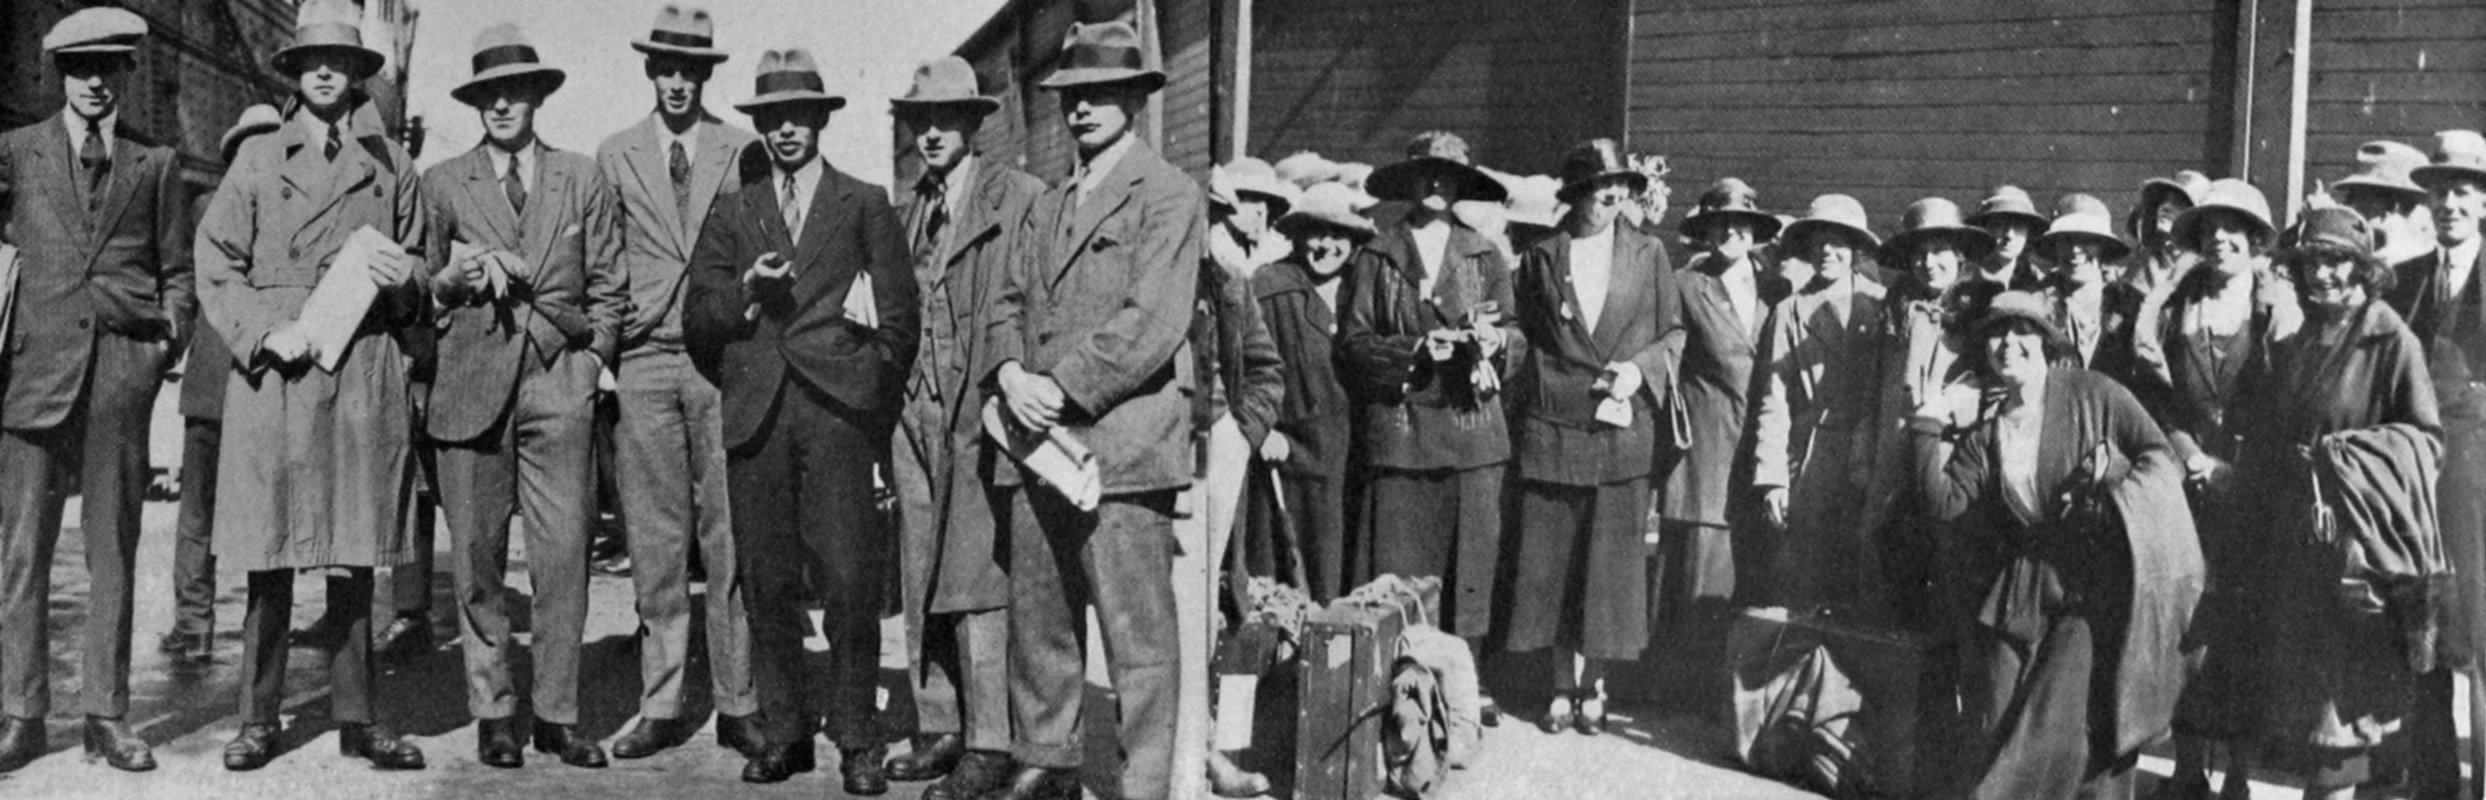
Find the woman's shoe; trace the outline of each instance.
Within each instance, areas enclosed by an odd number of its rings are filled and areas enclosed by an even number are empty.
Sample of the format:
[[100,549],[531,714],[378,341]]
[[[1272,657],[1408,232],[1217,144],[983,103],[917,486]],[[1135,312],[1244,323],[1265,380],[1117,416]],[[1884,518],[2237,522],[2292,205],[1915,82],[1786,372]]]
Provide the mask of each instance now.
[[1557,734],[1574,724],[1574,704],[1572,698],[1558,695],[1550,703],[1547,713],[1539,725],[1541,730],[1549,734]]
[[1604,698],[1599,696],[1581,698],[1578,704],[1579,711],[1573,722],[1575,729],[1582,734],[1594,736],[1600,734],[1604,731],[1606,720],[1606,712]]

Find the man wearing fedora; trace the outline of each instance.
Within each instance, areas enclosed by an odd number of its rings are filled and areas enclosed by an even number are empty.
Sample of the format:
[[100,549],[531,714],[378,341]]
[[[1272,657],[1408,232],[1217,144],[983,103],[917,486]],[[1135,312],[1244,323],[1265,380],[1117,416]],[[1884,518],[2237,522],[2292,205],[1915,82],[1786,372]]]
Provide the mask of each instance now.
[[1010,664],[1015,756],[1024,768],[990,798],[1077,798],[1083,753],[1084,619],[1091,604],[1098,615],[1120,711],[1121,796],[1157,800],[1169,794],[1176,711],[1179,650],[1171,570],[1175,497],[1192,482],[1191,399],[1197,381],[1186,345],[1204,246],[1205,213],[1199,187],[1132,132],[1132,122],[1166,80],[1164,73],[1144,67],[1138,33],[1124,23],[1073,25],[1059,69],[1040,83],[1055,92],[1078,155],[1071,176],[1039,197],[1022,222],[989,329],[994,369],[989,379],[1012,423],[1028,433],[1059,428],[1091,448],[1102,480],[1102,500],[1085,511],[1060,493],[1025,479],[1004,459],[994,460],[994,479],[1009,498],[1011,598]]
[[739,583],[728,501],[726,456],[722,438],[721,393],[711,378],[697,370],[686,344],[683,302],[690,258],[709,208],[740,187],[739,157],[758,137],[711,115],[703,105],[705,85],[728,54],[715,47],[714,22],[707,10],[668,5],[660,9],[648,37],[630,44],[645,56],[643,72],[654,87],[655,111],[602,143],[595,158],[604,180],[618,195],[619,270],[632,299],[620,325],[621,353],[617,368],[616,470],[641,623],[641,693],[638,724],[611,744],[613,757],[643,758],[685,742],[700,721],[682,718],[691,636],[690,562],[694,547],[706,569],[705,636],[720,744],[751,754],[759,749],[758,704],[750,678],[747,593]]
[[913,134],[914,149],[925,169],[899,199],[913,258],[923,328],[892,447],[892,472],[900,503],[901,588],[909,635],[910,684],[917,723],[911,752],[889,761],[888,776],[903,781],[941,780],[923,793],[932,800],[969,800],[1004,783],[1013,773],[1007,665],[1009,584],[995,503],[981,477],[981,410],[987,393],[977,378],[990,370],[983,332],[1021,217],[1044,188],[1042,181],[1004,163],[978,158],[973,144],[984,119],[1001,108],[998,100],[980,94],[972,65],[955,55],[920,65],[908,94],[890,101],[893,116]]
[[[423,181],[431,220],[430,285],[437,311],[438,361],[424,426],[435,452],[443,513],[451,533],[469,711],[478,719],[478,759],[491,767],[521,767],[527,742],[573,766],[597,768],[607,763],[601,747],[578,732],[578,652],[587,606],[586,547],[594,492],[591,438],[598,378],[612,364],[628,297],[618,273],[614,193],[589,156],[552,147],[538,139],[535,121],[544,101],[563,84],[565,73],[541,62],[525,34],[506,23],[480,32],[472,52],[473,77],[451,90],[452,98],[477,110],[486,138],[478,147],[426,170]],[[519,702],[508,664],[515,646],[504,584],[512,514],[523,515],[532,599],[533,728],[521,731],[516,722]]]
[[[315,0],[303,6],[293,42],[274,56],[272,65],[295,82],[279,129],[241,144],[199,230],[197,251],[203,314],[230,351],[215,490],[213,549],[220,567],[248,573],[238,686],[241,727],[221,755],[227,770],[257,770],[276,756],[296,576],[302,570],[328,570],[326,605],[342,631],[329,664],[332,709],[342,753],[382,769],[420,769],[424,753],[376,722],[371,606],[374,568],[405,568],[423,547],[408,525],[416,480],[413,375],[423,369],[414,346],[427,322],[422,254],[430,239],[413,158],[389,138],[371,98],[353,85],[381,70],[386,56],[361,44],[358,10],[343,0]],[[367,227],[392,244],[359,260],[378,291],[342,353],[318,353],[299,318],[313,290],[345,266],[348,239]]]
[[186,341],[196,313],[186,200],[174,151],[137,141],[118,116],[137,63],[132,54],[148,32],[145,20],[123,9],[91,7],[66,16],[42,38],[67,100],[59,114],[0,136],[0,182],[7,233],[19,250],[9,359],[0,382],[0,565],[0,737],[0,773],[16,769],[45,751],[44,717],[50,712],[49,572],[71,476],[81,496],[85,560],[92,586],[82,632],[80,708],[86,754],[129,772],[154,768],[150,748],[128,728],[132,585],[143,491],[147,484],[148,421],[157,382]]
[[[713,203],[693,251],[683,324],[703,370],[722,377],[722,424],[736,553],[749,600],[753,678],[766,742],[745,766],[743,781],[769,784],[813,768],[814,709],[825,704],[827,737],[840,749],[843,785],[848,794],[875,795],[886,791],[884,736],[873,719],[879,628],[894,543],[874,512],[873,469],[885,458],[919,331],[916,283],[901,228],[883,190],[832,168],[819,153],[819,134],[845,98],[828,94],[810,52],[796,48],[763,54],[752,99],[736,106],[754,119],[769,166]],[[820,629],[830,648],[825,675],[805,668],[800,604],[815,595],[827,611]]]

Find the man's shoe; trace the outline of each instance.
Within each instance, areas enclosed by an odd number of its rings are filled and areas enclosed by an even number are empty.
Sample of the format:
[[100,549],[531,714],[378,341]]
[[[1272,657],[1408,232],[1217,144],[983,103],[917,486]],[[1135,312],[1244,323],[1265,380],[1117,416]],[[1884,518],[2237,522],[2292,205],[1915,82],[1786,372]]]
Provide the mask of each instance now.
[[348,620],[334,613],[324,613],[310,625],[290,632],[288,645],[292,647],[334,651],[342,645],[350,625]]
[[280,729],[276,724],[253,723],[243,725],[237,734],[225,747],[222,754],[223,766],[230,771],[250,771],[265,766],[273,757],[276,737]]
[[539,720],[534,723],[532,738],[534,748],[539,752],[555,755],[566,765],[585,768],[603,768],[608,764],[605,752],[593,741],[578,735],[574,725],[555,724]]
[[387,728],[374,724],[346,723],[339,730],[340,752],[345,756],[368,760],[378,770],[420,770],[426,767],[424,755],[417,746],[404,740]]
[[758,754],[751,756],[740,778],[747,783],[763,784],[783,782],[795,774],[811,771],[816,768],[813,742],[807,738],[800,742],[762,745]]
[[212,660],[212,633],[189,633],[174,631],[163,634],[159,640],[158,651],[172,658],[176,664],[187,663],[204,663]]
[[434,651],[437,647],[427,613],[398,614],[385,626],[373,635],[371,647],[374,656],[391,663],[400,663],[415,659]]
[[595,576],[613,578],[632,578],[633,571],[631,559],[626,552],[619,552],[590,560],[590,570]]
[[955,732],[913,736],[911,752],[888,759],[885,773],[889,780],[905,782],[926,781],[940,778],[951,773],[966,752],[963,737]]
[[1233,798],[1255,798],[1268,794],[1273,786],[1266,775],[1242,769],[1222,752],[1212,749],[1206,753],[1205,761],[1212,793],[1220,797]]
[[89,762],[100,760],[117,769],[132,772],[149,771],[157,767],[150,746],[131,731],[122,719],[91,716],[86,717],[83,735],[85,753]]
[[479,720],[477,734],[478,760],[485,765],[501,768],[517,768],[524,764],[523,752],[526,742],[510,717]]
[[887,752],[886,744],[860,748],[841,748],[841,762],[839,768],[842,780],[842,788],[847,794],[857,796],[876,796],[887,793],[890,787],[885,771]]
[[1482,700],[1480,711],[1480,722],[1483,727],[1499,727],[1503,715],[1497,704],[1489,696]]
[[716,739],[720,746],[741,753],[747,758],[758,758],[766,743],[757,714],[736,716],[719,712],[716,718]]
[[1076,769],[1054,769],[1039,767],[1024,767],[1000,786],[979,796],[978,800],[1081,800],[1083,792]]
[[41,756],[47,747],[47,731],[43,720],[8,716],[0,718],[0,773],[10,772],[25,766]]
[[686,742],[691,732],[689,726],[677,719],[642,717],[630,731],[613,741],[610,751],[613,757],[623,759],[636,759],[651,756]]
[[926,787],[922,796],[923,800],[975,800],[986,793],[1005,787],[1016,770],[1016,764],[1008,754],[994,751],[974,750],[965,753],[946,776]]

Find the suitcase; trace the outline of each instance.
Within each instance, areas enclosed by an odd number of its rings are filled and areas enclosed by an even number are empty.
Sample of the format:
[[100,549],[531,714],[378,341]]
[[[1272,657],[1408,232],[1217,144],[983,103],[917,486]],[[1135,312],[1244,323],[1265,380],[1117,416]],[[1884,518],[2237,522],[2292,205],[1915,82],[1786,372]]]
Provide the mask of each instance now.
[[1384,794],[1386,777],[1381,738],[1392,695],[1391,678],[1406,620],[1403,608],[1340,602],[1304,618],[1300,663],[1300,703],[1297,721],[1295,797],[1299,800],[1371,800]]
[[1754,679],[1744,673],[1766,671],[1769,664],[1784,663],[1786,655],[1821,645],[1864,697],[1864,705],[1856,724],[1851,726],[1858,784],[1866,796],[1915,797],[1930,789],[1939,771],[1919,758],[1920,749],[1930,754],[1941,748],[1923,749],[1923,738],[1938,728],[1942,682],[1932,656],[1935,651],[1931,640],[1921,634],[1829,614],[1790,614],[1782,608],[1745,609],[1728,635],[1729,683]]

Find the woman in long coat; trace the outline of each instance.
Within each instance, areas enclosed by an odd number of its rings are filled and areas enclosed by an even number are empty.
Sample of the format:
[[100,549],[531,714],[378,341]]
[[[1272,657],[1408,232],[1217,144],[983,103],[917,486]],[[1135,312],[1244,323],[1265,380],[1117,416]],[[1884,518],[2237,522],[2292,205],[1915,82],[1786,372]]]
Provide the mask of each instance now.
[[2296,335],[2269,344],[2245,378],[2236,419],[2245,426],[2241,481],[2256,513],[2241,528],[2259,532],[2255,567],[2247,575],[2247,603],[2261,612],[2262,728],[2292,761],[2311,761],[2306,797],[2347,798],[2369,775],[2368,751],[2398,729],[2411,704],[2416,675],[2433,670],[2431,611],[2449,600],[2432,490],[2439,466],[2441,421],[2423,350],[2417,338],[2379,298],[2389,287],[2392,272],[2373,258],[2365,221],[2343,208],[2310,211],[2282,257],[2307,317]]
[[1621,206],[1646,189],[1646,177],[1631,168],[1612,139],[1597,139],[1573,151],[1564,164],[1563,200],[1572,207],[1559,232],[1524,252],[1513,295],[1531,349],[1511,395],[1518,431],[1517,583],[1508,646],[1516,652],[1553,648],[1552,705],[1540,726],[1549,733],[1571,726],[1592,735],[1604,730],[1606,696],[1602,680],[1607,663],[1637,659],[1649,641],[1644,529],[1655,445],[1662,420],[1656,413],[1683,340],[1673,295],[1676,276],[1660,243],[1621,220]]
[[[1253,507],[1245,517],[1261,560],[1276,562],[1284,548],[1272,529],[1283,512],[1304,562],[1303,588],[1315,602],[1326,603],[1347,591],[1346,483],[1352,432],[1350,403],[1338,374],[1336,341],[1343,276],[1353,251],[1376,233],[1372,223],[1360,215],[1361,193],[1331,181],[1309,187],[1296,207],[1278,220],[1277,228],[1294,242],[1290,257],[1260,269],[1251,282],[1281,360],[1284,389],[1275,426],[1257,455],[1256,474],[1275,469],[1278,486],[1264,480],[1251,480]],[[1265,571],[1291,566],[1271,563]]]
[[1929,515],[1945,524],[1944,547],[1967,602],[1950,607],[1946,622],[1958,638],[1960,695],[1970,739],[1953,754],[1966,760],[1953,794],[1979,800],[2067,800],[2074,797],[2129,797],[2138,751],[2164,734],[2183,675],[2178,640],[2200,592],[2201,562],[2173,454],[2159,429],[2127,390],[2096,372],[2051,366],[2066,345],[2046,301],[2029,292],[2010,292],[1997,297],[1976,328],[1983,382],[1954,385],[1920,408],[1910,426],[1922,500]]
[[378,55],[353,43],[298,44],[277,56],[278,67],[298,66],[304,90],[291,104],[282,128],[244,144],[197,234],[196,254],[205,318],[230,345],[235,363],[225,394],[227,443],[218,468],[215,551],[220,564],[249,573],[240,687],[243,728],[223,754],[228,769],[255,769],[274,755],[295,569],[343,568],[347,577],[329,583],[330,613],[350,622],[330,673],[346,753],[391,768],[421,768],[422,753],[373,723],[369,617],[373,570],[413,561],[407,522],[415,486],[409,374],[415,365],[400,340],[424,326],[428,296],[399,253],[372,259],[380,291],[333,370],[315,364],[294,321],[353,233],[367,227],[414,253],[426,246],[425,219],[413,160],[386,133],[375,108],[356,90],[330,96],[337,63],[378,65]]

